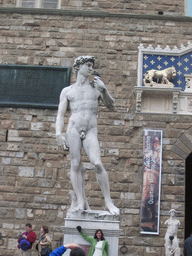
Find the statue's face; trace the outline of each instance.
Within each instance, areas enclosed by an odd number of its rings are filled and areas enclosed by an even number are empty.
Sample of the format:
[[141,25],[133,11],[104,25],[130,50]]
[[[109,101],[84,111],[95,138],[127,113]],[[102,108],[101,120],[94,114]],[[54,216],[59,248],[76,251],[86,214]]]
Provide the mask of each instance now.
[[86,77],[89,77],[87,76],[91,75],[93,67],[93,63],[91,62],[87,62],[85,63],[81,65],[80,65],[78,73]]
[[174,217],[175,215],[175,211],[171,211],[170,214],[170,216]]

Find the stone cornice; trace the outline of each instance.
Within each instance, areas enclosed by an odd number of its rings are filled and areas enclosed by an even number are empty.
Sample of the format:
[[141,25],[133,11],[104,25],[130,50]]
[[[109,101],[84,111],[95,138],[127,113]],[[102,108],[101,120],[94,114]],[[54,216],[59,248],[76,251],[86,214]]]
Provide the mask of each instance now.
[[192,22],[192,17],[183,16],[179,16],[175,15],[176,16],[168,15],[157,15],[137,14],[131,14],[107,12],[103,11],[82,10],[70,10],[64,9],[66,10],[57,9],[53,9],[33,8],[26,8],[6,7],[0,7],[0,13],[11,13],[26,14],[47,15],[58,15],[65,16],[67,15],[72,16],[93,17],[97,17],[110,18],[108,17],[117,18],[127,18],[127,19],[131,18],[140,19],[161,20],[175,21],[188,22]]

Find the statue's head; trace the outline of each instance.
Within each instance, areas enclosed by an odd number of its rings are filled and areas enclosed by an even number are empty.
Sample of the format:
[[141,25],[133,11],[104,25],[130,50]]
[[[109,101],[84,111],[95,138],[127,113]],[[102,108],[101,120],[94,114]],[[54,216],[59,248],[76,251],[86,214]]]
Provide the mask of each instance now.
[[170,216],[175,216],[176,212],[176,210],[174,209],[172,209],[170,211],[169,210]]
[[94,66],[95,61],[95,57],[93,56],[86,55],[84,56],[80,56],[77,58],[76,58],[74,63],[73,66],[75,70],[76,75],[77,75],[80,65],[82,65],[86,63],[87,62],[92,62]]
[[176,76],[177,75],[176,70],[174,66],[170,67],[166,69],[167,75],[168,80],[174,79]]

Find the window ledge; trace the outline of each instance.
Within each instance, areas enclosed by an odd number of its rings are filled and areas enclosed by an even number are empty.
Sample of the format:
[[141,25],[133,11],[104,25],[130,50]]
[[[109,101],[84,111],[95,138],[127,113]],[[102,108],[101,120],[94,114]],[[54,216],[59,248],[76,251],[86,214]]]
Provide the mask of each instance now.
[[180,87],[170,88],[159,88],[143,87],[135,86],[136,100],[136,112],[147,113],[154,113],[171,114],[192,115],[192,92],[183,92]]
[[105,17],[126,18],[146,19],[157,20],[162,20],[177,21],[192,22],[192,17],[181,16],[177,15],[173,16],[174,15],[157,15],[137,14],[133,14],[117,13],[101,11],[81,10],[76,10],[64,9],[66,10],[58,9],[52,9],[34,8],[30,8],[10,7],[0,7],[0,13],[12,13],[29,14],[58,15],[82,16],[87,17]]

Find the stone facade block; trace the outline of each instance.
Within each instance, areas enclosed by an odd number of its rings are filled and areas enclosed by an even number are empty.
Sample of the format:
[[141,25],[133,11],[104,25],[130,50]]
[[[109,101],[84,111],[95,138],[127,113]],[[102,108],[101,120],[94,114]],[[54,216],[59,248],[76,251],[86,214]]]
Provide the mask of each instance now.
[[18,175],[21,177],[34,177],[34,167],[19,167],[19,170]]
[[16,248],[18,244],[18,240],[16,239],[9,239],[8,241],[8,245],[7,249],[10,249],[15,250],[15,248]]
[[24,219],[25,217],[25,209],[21,209],[17,208],[16,210],[15,208],[15,218],[18,219]]

